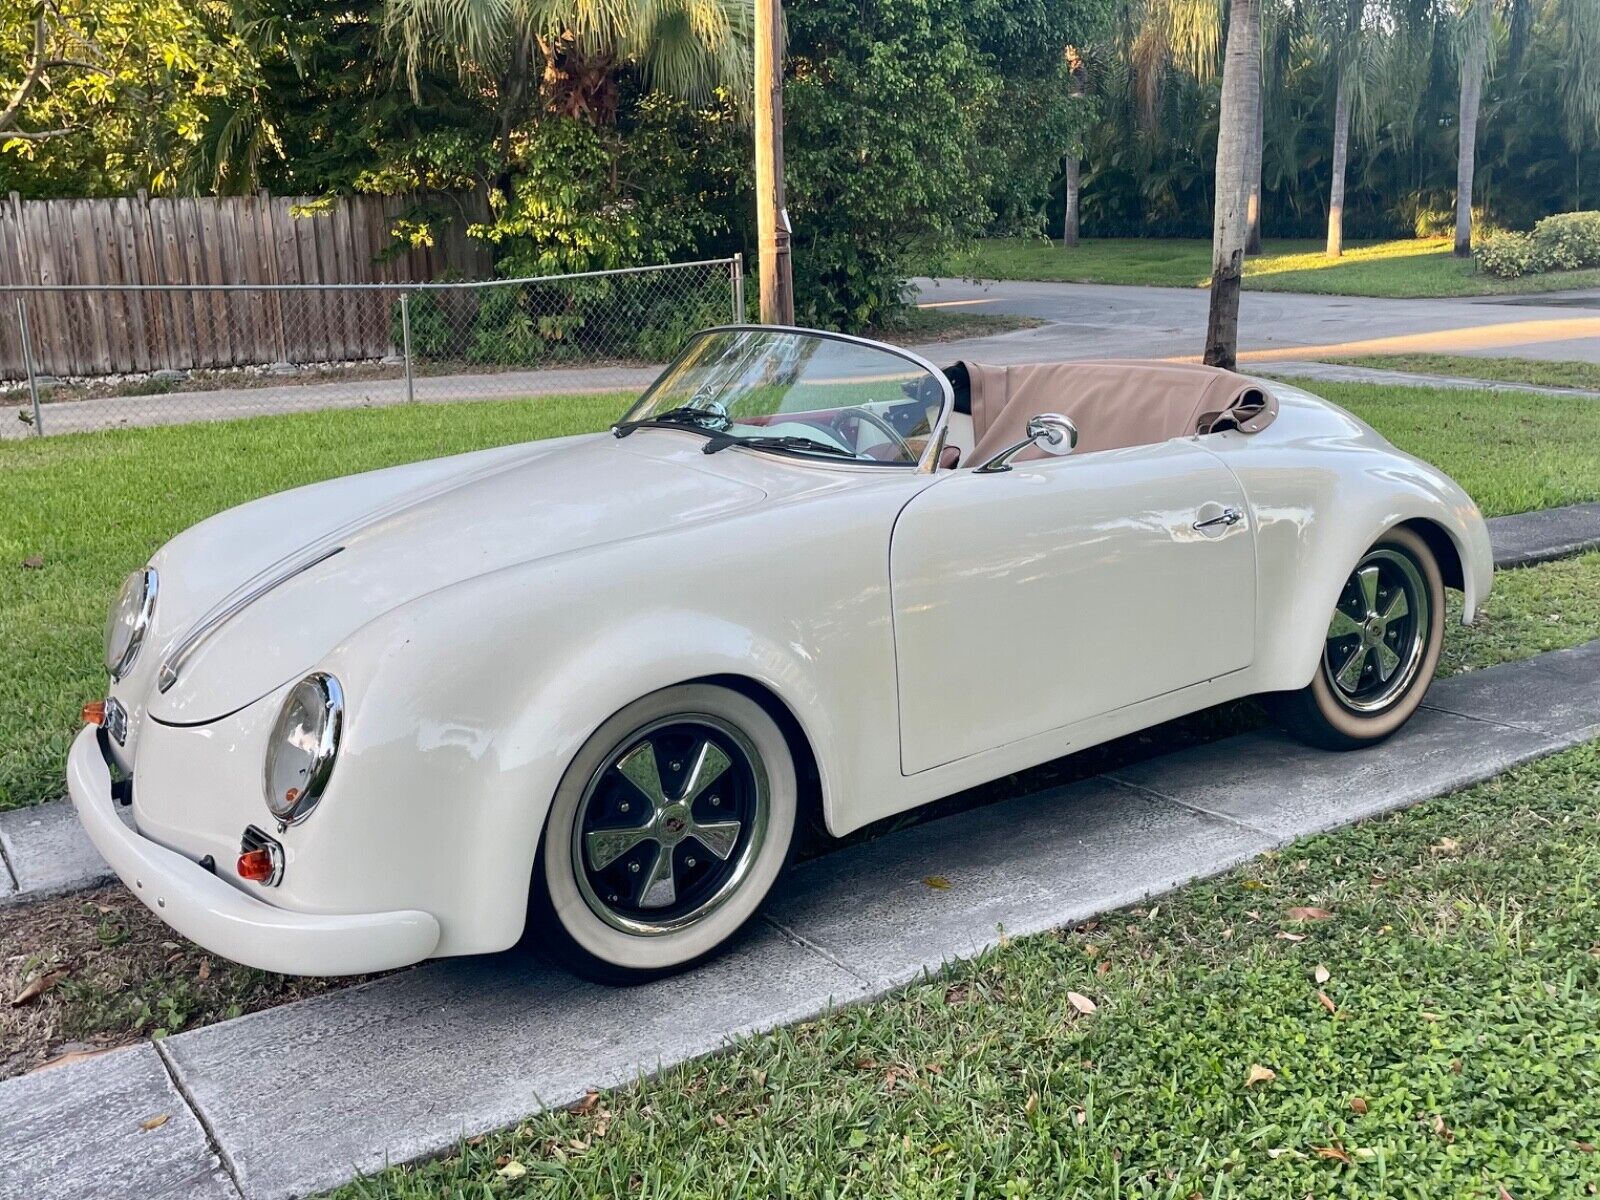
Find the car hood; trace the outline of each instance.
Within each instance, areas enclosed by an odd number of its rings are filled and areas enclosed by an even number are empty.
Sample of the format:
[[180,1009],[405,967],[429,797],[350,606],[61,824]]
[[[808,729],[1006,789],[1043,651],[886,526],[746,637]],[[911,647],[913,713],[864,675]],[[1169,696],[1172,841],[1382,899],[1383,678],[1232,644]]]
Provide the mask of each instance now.
[[[759,502],[766,494],[760,486],[664,458],[631,453],[606,434],[471,454],[336,480],[266,498],[212,518],[171,542],[154,560],[162,582],[151,656],[138,667],[148,677],[147,712],[159,721],[201,724],[237,710],[307,671],[349,635],[378,616],[442,587],[518,564],[727,515]],[[184,658],[176,682],[163,694],[154,685],[159,666],[195,629],[210,627]],[[242,599],[248,601],[223,620],[217,613]],[[273,585],[272,581],[306,562],[312,564]]]

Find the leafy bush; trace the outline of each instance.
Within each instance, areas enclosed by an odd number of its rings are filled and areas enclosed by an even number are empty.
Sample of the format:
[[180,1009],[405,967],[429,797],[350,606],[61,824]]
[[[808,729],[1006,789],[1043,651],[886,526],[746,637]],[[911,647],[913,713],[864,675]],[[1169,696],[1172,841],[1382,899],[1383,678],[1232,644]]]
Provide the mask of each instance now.
[[1545,218],[1535,225],[1533,237],[1543,264],[1539,270],[1565,270],[1600,265],[1600,210],[1559,214]]
[[[437,291],[417,291],[410,296],[410,327],[412,353],[419,357],[444,357],[450,349],[452,327],[449,315]],[[393,346],[400,347],[404,345],[403,317],[398,299],[392,309],[390,338]]]
[[1517,231],[1498,231],[1480,237],[1473,250],[1479,268],[1502,278],[1512,278],[1541,270],[1539,253],[1533,234]]
[[1539,220],[1532,232],[1497,232],[1481,238],[1473,252],[1480,268],[1503,278],[1560,270],[1568,270],[1600,265],[1600,210],[1559,214]]

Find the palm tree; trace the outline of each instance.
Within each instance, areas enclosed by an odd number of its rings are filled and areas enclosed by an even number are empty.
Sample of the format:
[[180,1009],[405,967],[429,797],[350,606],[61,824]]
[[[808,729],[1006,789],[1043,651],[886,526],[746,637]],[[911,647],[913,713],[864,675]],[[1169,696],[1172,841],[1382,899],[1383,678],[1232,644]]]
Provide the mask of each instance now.
[[1365,0],[1334,0],[1313,10],[1313,33],[1325,48],[1335,87],[1331,182],[1329,197],[1326,255],[1333,258],[1342,256],[1344,206],[1351,123],[1355,110],[1361,110],[1370,135],[1372,106],[1368,97],[1376,64],[1380,61],[1381,44],[1371,24],[1374,16]]
[[1458,116],[1458,139],[1454,255],[1467,258],[1471,253],[1473,192],[1477,133],[1484,79],[1487,72],[1491,39],[1494,31],[1495,0],[1465,0],[1456,19],[1455,33],[1460,65],[1460,82]]
[[482,88],[496,99],[496,138],[502,163],[510,161],[512,136],[520,120],[533,109],[607,124],[616,116],[618,68],[636,64],[651,87],[694,101],[707,100],[718,87],[729,87],[741,98],[748,97],[752,74],[751,44],[754,18],[753,0],[386,0],[385,26],[414,89],[421,66],[452,64],[465,82]]
[[[1065,185],[1062,242],[1064,250],[1079,246],[1081,171],[1081,147],[1075,145],[1067,153],[1065,165]],[[1087,67],[1082,53],[1075,46],[1068,46],[1066,50],[1071,84],[1071,94],[1074,99],[1081,99],[1085,94],[1087,78]]]
[[1249,167],[1253,157],[1251,142],[1256,130],[1261,82],[1261,0],[1231,0],[1223,74],[1215,178],[1213,260],[1208,327],[1203,361],[1230,369],[1236,365],[1238,316],[1244,253],[1248,223]]

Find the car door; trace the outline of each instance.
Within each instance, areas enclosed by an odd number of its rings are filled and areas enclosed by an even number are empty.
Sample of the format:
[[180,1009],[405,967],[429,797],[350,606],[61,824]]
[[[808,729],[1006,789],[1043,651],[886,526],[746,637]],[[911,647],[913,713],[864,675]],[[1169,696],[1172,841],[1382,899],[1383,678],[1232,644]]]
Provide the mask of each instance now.
[[1244,496],[1232,473],[1193,438],[1082,455],[1025,461],[1001,473],[953,472],[909,501],[893,529],[890,558],[904,774],[909,775],[1249,667],[1255,646],[1256,569],[1253,531]]

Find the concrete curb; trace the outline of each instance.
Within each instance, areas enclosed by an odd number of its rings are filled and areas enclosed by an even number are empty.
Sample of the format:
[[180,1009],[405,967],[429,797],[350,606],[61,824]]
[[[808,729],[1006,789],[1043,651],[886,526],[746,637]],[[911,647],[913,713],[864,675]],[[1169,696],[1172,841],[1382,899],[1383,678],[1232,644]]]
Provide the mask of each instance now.
[[[1066,925],[1220,871],[1303,836],[1461,788],[1600,735],[1600,640],[1582,646],[1437,682],[1417,718],[1385,745],[1351,756],[1314,751],[1266,730],[1131,766],[1116,773],[928,822],[809,862],[783,882],[763,921],[728,955],[692,974],[633,989],[596,988],[517,954],[429,963],[414,970],[0,1085],[0,1146],[27,1146],[28,1159],[0,1165],[0,1193],[33,1197],[227,1195],[232,1185],[248,1200],[306,1195],[393,1163],[449,1151],[460,1138],[510,1124],[528,1113],[713,1052],[738,1037],[871,997],[1013,936]],[[119,1102],[132,1083],[167,1106],[175,1101],[149,1065],[157,1050],[182,1104],[157,1131],[135,1132],[154,1101]],[[168,1186],[152,1191],[132,1168],[157,1151],[174,1165]],[[949,886],[934,889],[924,879],[943,875]]]
[[[66,800],[0,813],[0,905],[0,909],[11,903],[27,903],[93,887],[110,880],[112,875],[83,832]],[[1600,548],[1600,503],[1587,503],[1489,519],[1488,524],[1497,569],[1527,566]]]

